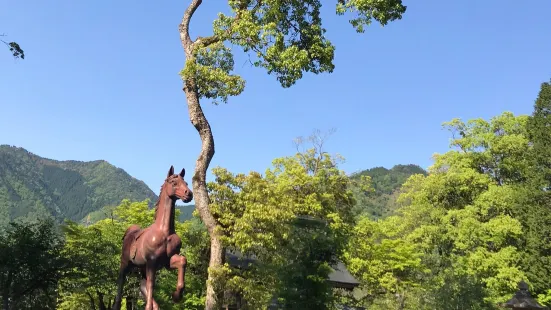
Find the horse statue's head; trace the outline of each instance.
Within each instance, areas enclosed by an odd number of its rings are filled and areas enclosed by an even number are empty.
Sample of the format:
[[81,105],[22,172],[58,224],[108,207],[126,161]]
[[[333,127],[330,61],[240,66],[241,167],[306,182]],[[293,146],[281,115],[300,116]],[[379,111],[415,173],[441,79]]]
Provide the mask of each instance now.
[[175,167],[171,166],[168,173],[166,180],[165,179],[164,189],[169,197],[173,199],[180,199],[186,203],[190,202],[193,198],[193,192],[189,189],[188,184],[184,179],[185,173],[184,167],[179,174],[174,174],[174,168]]

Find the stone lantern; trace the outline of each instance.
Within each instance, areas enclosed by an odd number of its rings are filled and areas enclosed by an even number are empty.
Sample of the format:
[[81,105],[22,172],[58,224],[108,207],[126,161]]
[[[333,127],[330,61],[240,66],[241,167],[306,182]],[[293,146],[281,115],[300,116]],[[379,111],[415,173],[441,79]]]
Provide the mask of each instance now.
[[530,309],[534,310],[538,309],[543,310],[548,310],[548,308],[543,306],[536,302],[536,300],[532,298],[528,289],[528,285],[525,281],[521,281],[518,286],[519,290],[515,294],[510,300],[504,303],[500,304],[501,307],[506,308],[512,308],[513,310]]

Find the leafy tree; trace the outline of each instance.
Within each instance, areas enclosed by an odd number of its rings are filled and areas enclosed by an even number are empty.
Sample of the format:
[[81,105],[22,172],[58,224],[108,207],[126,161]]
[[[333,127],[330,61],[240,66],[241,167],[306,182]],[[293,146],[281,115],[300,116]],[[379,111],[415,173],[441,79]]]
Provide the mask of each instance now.
[[526,116],[516,116],[506,112],[488,121],[476,119],[464,123],[457,119],[445,124],[453,134],[452,145],[457,148],[442,155],[437,155],[427,177],[418,176],[410,178],[405,186],[405,192],[401,199],[409,205],[403,209],[403,214],[423,224],[412,230],[411,237],[418,241],[425,247],[425,251],[438,253],[439,264],[445,263],[457,274],[470,277],[484,284],[486,300],[494,302],[507,298],[514,290],[517,283],[525,276],[521,268],[523,225],[515,215],[522,198],[518,184],[525,179],[527,163],[523,158],[528,145],[525,129]]
[[72,270],[66,274],[60,284],[62,294],[59,309],[73,309],[83,307],[83,303],[88,304],[90,309],[105,309],[109,308],[116,291],[116,283],[118,272],[120,249],[119,245],[120,233],[123,228],[121,223],[109,220],[104,220],[87,227],[69,221],[65,227],[67,242],[63,253],[72,263]]
[[[263,68],[270,74],[274,75],[283,87],[290,87],[307,72],[316,74],[333,71],[334,46],[326,39],[320,14],[321,0],[292,1],[228,0],[231,10],[230,15],[220,13],[214,22],[212,35],[193,40],[190,35],[190,23],[194,14],[201,4],[202,0],[193,0],[185,11],[179,30],[181,40],[186,58],[186,63],[181,73],[184,83],[183,89],[186,95],[190,121],[197,130],[202,142],[201,151],[196,162],[195,173],[192,179],[196,206],[200,216],[207,228],[211,242],[209,269],[209,279],[207,287],[206,309],[211,310],[216,308],[221,292],[214,289],[216,280],[215,275],[222,266],[224,254],[218,220],[209,209],[209,199],[206,184],[206,173],[215,151],[212,131],[199,103],[201,99],[227,102],[229,96],[239,95],[244,89],[246,83],[240,76],[233,74],[233,51],[226,43],[241,47],[249,55],[254,66]],[[406,9],[401,0],[338,0],[336,10],[339,15],[350,13],[356,14],[349,22],[359,33],[374,20],[383,25],[400,18]]]
[[[545,267],[547,260],[536,261],[542,254],[536,248],[547,238],[541,232],[541,227],[535,228],[532,224],[539,218],[549,218],[541,208],[533,208],[532,197],[535,188],[530,185],[531,161],[529,157],[531,146],[526,130],[527,116],[515,116],[511,113],[506,112],[489,120],[475,119],[463,122],[457,118],[444,124],[454,136],[450,144],[454,149],[436,156],[428,175],[417,174],[410,177],[402,187],[397,214],[381,221],[371,222],[365,218],[357,227],[350,246],[348,259],[352,271],[360,278],[368,296],[382,290],[385,294],[372,300],[373,306],[383,309],[393,303],[402,309],[450,309],[454,308],[491,309],[497,303],[510,298],[520,280],[525,279],[535,287],[537,293],[543,293],[544,284],[550,276]],[[379,248],[391,257],[377,258]],[[403,296],[410,296],[400,303],[395,292]],[[365,263],[368,257],[376,262],[371,265]],[[530,264],[523,262],[531,256]],[[417,264],[416,258],[421,258],[421,265]],[[367,235],[355,235],[365,231]],[[430,270],[428,274],[421,271]]]
[[63,243],[62,235],[58,232],[51,218],[45,218],[40,220],[20,222],[11,222],[8,228],[0,232],[0,296],[4,310],[15,309],[55,309],[56,295],[55,289],[60,278],[67,265],[61,254]]
[[540,90],[534,105],[533,113],[526,122],[526,128],[531,147],[525,153],[529,163],[529,172],[525,186],[525,199],[520,209],[519,216],[523,218],[524,227],[526,238],[526,254],[524,258],[524,266],[533,286],[532,291],[541,296],[540,301],[551,305],[549,296],[551,296],[549,289],[551,285],[549,278],[551,271],[551,246],[548,241],[551,234],[551,195],[549,189],[551,185],[551,131],[549,130],[551,106],[551,86],[549,82],[540,84]]
[[350,188],[350,180],[337,166],[337,160],[326,153],[314,148],[290,157],[274,159],[272,169],[268,169],[264,175],[254,171],[247,174],[233,174],[222,168],[214,168],[215,181],[208,184],[211,200],[211,210],[220,223],[219,229],[223,246],[242,254],[246,258],[253,258],[255,263],[244,269],[231,268],[227,264],[220,275],[221,286],[240,294],[247,304],[241,306],[247,309],[264,309],[277,296],[279,306],[285,309],[326,309],[331,303],[331,288],[326,281],[331,267],[342,254],[352,222],[351,209],[355,202]]
[[551,122],[551,85],[548,81],[541,84],[538,97],[534,104],[534,110],[527,123],[527,129],[530,141],[533,143],[533,154],[535,161],[535,169],[534,174],[542,176],[545,183],[545,187],[549,188],[551,185],[551,134],[550,130]]
[[[0,39],[0,42],[4,43],[8,48],[12,54],[14,58],[19,58],[24,59],[25,57],[25,55],[23,50],[18,43],[12,41],[10,42]],[[0,37],[4,37],[7,35],[3,34],[0,36]]]
[[362,304],[370,304],[382,295],[393,295],[397,297],[396,302],[400,303],[408,291],[420,285],[423,273],[428,271],[422,263],[422,252],[420,248],[402,235],[403,231],[398,227],[404,223],[399,216],[391,216],[384,220],[374,221],[366,217],[361,218],[354,228],[352,236],[349,242],[345,256],[349,270],[360,280],[362,293],[360,297]]

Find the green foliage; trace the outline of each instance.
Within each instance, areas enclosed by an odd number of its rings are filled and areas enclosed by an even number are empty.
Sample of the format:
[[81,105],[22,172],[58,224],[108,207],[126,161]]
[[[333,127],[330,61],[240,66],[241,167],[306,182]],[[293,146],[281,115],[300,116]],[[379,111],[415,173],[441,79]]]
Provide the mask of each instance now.
[[[23,50],[18,43],[11,41],[13,42],[8,42],[0,39],[0,42],[4,43],[12,54],[14,58],[19,58],[24,59],[25,57],[24,51]],[[0,37],[5,37],[5,35],[0,35]]]
[[118,244],[121,237],[120,233],[124,228],[119,223],[109,220],[103,220],[93,225],[86,227],[70,221],[65,227],[67,241],[63,252],[64,256],[69,258],[72,263],[72,270],[65,275],[60,284],[61,295],[59,309],[74,309],[86,306],[92,301],[96,304],[109,304],[108,300],[112,300],[116,290],[116,283],[118,272],[120,250]]
[[523,258],[526,272],[531,280],[535,293],[539,295],[542,301],[551,306],[548,296],[551,285],[549,278],[551,271],[551,245],[548,241],[551,234],[549,223],[551,222],[551,197],[549,189],[551,184],[551,132],[549,128],[549,116],[551,105],[551,84],[547,82],[541,84],[539,93],[535,102],[533,112],[526,122],[526,128],[531,147],[526,154],[528,170],[524,188],[524,199],[519,208],[518,217],[522,219],[526,241],[526,252]]
[[370,0],[339,0],[337,7],[337,13],[341,15],[347,12],[352,12],[356,13],[357,17],[349,21],[357,31],[361,33],[365,31],[364,27],[370,25],[373,19],[379,22],[383,26],[387,25],[389,21],[393,21],[397,19],[400,19],[405,12],[407,7],[403,5],[401,0],[384,1]]
[[220,224],[224,245],[241,253],[246,258],[254,258],[255,263],[244,269],[226,268],[222,276],[227,289],[240,293],[247,302],[247,309],[264,309],[275,295],[282,308],[325,309],[331,301],[331,289],[326,280],[330,270],[330,266],[343,251],[352,220],[351,209],[355,202],[349,188],[350,180],[337,166],[336,160],[327,154],[312,149],[291,157],[279,158],[273,161],[273,168],[266,171],[264,177],[259,173],[233,174],[222,168],[214,168],[215,181],[208,184],[212,202],[210,207]]
[[[180,74],[184,80],[194,79],[200,97],[226,102],[229,96],[239,95],[244,89],[245,83],[241,77],[229,73],[233,70],[233,50],[223,44],[242,47],[244,52],[248,54],[253,66],[263,68],[270,74],[274,75],[283,87],[290,87],[302,78],[304,71],[316,74],[333,71],[334,67],[333,61],[335,48],[325,36],[326,31],[323,27],[320,12],[322,1],[316,0],[295,0],[283,2],[275,0],[229,0],[232,15],[220,13],[213,24],[213,35],[205,38],[199,37],[193,46],[193,57],[186,60],[186,65]],[[399,19],[406,10],[401,0],[385,0],[381,1],[365,0],[340,1],[335,11],[340,15],[349,12],[357,16],[349,21],[360,32],[375,19],[383,25],[391,21]]]
[[418,280],[422,278],[424,272],[428,272],[421,262],[422,253],[421,248],[403,236],[400,227],[403,223],[401,218],[394,216],[376,222],[366,217],[360,219],[354,228],[345,257],[350,271],[357,276],[362,284],[363,298],[371,302],[380,294],[402,294],[409,289],[419,285]]
[[[41,217],[45,215],[53,215],[59,223],[65,219],[80,221],[88,214],[101,209],[106,206],[112,206],[118,204],[124,198],[141,200],[146,199],[154,201],[158,198],[144,183],[133,178],[121,169],[115,167],[104,161],[85,162],[48,160],[30,153],[23,149],[2,145],[0,149],[0,212],[9,214],[8,220],[23,217]],[[106,218],[98,215],[97,219]]]
[[237,96],[244,90],[245,82],[240,76],[230,74],[234,67],[233,55],[230,49],[226,47],[220,42],[219,42],[197,51],[195,62],[187,62],[185,68],[181,74],[184,76],[194,76],[199,94],[200,98],[213,99],[213,103],[217,104],[218,98],[226,104],[229,96]]
[[523,179],[522,172],[525,166],[521,159],[529,144],[523,132],[526,118],[522,116],[516,117],[506,112],[488,122],[480,119],[472,120],[466,123],[456,120],[445,124],[454,134],[459,133],[450,143],[460,149],[436,156],[435,164],[431,167],[429,176],[409,179],[404,186],[406,190],[401,199],[408,204],[403,210],[403,215],[416,220],[410,236],[423,245],[426,251],[438,251],[440,259],[445,259],[454,273],[467,275],[484,283],[486,296],[485,300],[496,302],[510,295],[524,276],[520,266],[522,235],[522,224],[512,216],[512,210],[518,203],[518,192],[515,183]]
[[[86,307],[89,303],[107,305],[113,302],[116,291],[116,284],[120,259],[121,239],[128,225],[127,221],[141,225],[148,225],[153,217],[152,211],[148,209],[147,201],[139,203],[132,203],[128,200],[124,200],[119,207],[114,209],[114,214],[117,219],[105,219],[86,227],[73,222],[68,222],[64,227],[67,241],[64,250],[64,256],[69,258],[72,263],[72,271],[65,276],[60,284],[61,298],[59,309],[72,309]],[[127,290],[126,294],[136,298],[138,293],[136,289],[138,284],[135,278],[129,277],[129,283],[127,287],[134,287],[134,289]]]
[[64,271],[67,267],[67,262],[61,254],[63,243],[62,235],[58,232],[51,217],[40,220],[20,222],[11,222],[7,230],[0,230],[0,297],[6,309],[55,309],[56,295],[56,286]]
[[404,309],[454,309],[458,308],[489,309],[510,298],[520,280],[524,279],[531,283],[536,294],[544,294],[549,285],[549,272],[545,265],[548,261],[543,254],[542,240],[549,233],[533,226],[534,222],[549,218],[549,212],[537,207],[533,197],[541,197],[541,188],[534,187],[531,181],[531,144],[526,129],[527,117],[506,112],[489,120],[475,119],[466,122],[456,119],[444,124],[454,136],[450,143],[454,149],[444,154],[436,155],[428,174],[415,174],[409,177],[400,190],[396,214],[383,220],[374,221],[364,218],[357,224],[347,252],[347,261],[351,270],[362,282],[363,303],[382,310],[397,304]]
[[551,84],[547,82],[541,84],[539,93],[537,99],[534,104],[534,110],[526,125],[530,140],[533,144],[534,168],[535,168],[534,175],[540,175],[545,183],[544,186],[551,187],[551,136],[549,128],[551,125]]

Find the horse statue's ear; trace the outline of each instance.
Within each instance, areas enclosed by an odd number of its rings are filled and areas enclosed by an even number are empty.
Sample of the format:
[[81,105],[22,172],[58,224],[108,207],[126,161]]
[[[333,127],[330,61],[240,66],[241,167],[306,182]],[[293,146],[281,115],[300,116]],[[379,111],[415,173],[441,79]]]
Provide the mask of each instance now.
[[180,175],[183,179],[185,175],[185,169],[184,167],[180,173]]
[[171,166],[168,173],[167,177],[169,177],[174,174],[174,168],[171,164]]

